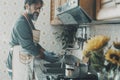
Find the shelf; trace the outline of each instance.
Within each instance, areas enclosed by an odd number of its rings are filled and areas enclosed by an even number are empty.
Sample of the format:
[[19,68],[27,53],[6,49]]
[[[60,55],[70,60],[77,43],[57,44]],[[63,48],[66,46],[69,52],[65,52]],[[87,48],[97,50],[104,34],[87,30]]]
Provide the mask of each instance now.
[[111,19],[113,20],[103,20],[93,21],[90,23],[87,24],[95,25],[108,24],[120,24],[120,19],[113,19],[115,20]]
[[[64,24],[60,23],[59,25],[62,26],[77,26],[81,25],[86,26],[92,25],[96,25],[109,24],[120,24],[120,19],[112,19],[110,20],[94,20],[90,23],[86,23],[74,24]],[[54,25],[55,25],[55,24],[54,23]]]

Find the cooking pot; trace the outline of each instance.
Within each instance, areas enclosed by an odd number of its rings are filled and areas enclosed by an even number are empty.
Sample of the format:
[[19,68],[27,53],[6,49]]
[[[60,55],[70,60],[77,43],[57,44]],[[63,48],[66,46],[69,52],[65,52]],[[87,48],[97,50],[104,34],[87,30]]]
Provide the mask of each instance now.
[[79,64],[79,66],[71,65],[66,64],[65,67],[65,76],[69,78],[75,78],[82,77],[80,78],[85,77],[88,73],[88,65],[84,64]]

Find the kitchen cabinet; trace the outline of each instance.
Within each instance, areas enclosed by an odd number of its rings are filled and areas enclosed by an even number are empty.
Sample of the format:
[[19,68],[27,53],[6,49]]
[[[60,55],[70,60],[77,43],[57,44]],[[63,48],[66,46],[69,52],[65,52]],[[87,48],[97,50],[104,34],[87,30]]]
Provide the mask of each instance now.
[[101,0],[97,0],[96,3],[97,7],[96,5],[96,17],[101,7]]
[[[57,8],[59,7],[68,1],[70,0],[51,0],[51,8],[50,12],[51,10],[50,15],[50,21],[51,25],[58,25],[62,24],[60,20],[58,19],[57,14],[58,13]],[[78,5],[84,9],[89,16],[93,19],[95,19],[96,15],[96,0],[78,0]]]
[[96,1],[98,0],[79,0],[79,6],[81,6],[92,19],[95,19],[96,17]]
[[[119,7],[120,3],[119,5],[120,1],[113,2],[115,1],[113,0],[106,0],[108,1],[104,0],[96,0],[96,18],[93,22],[92,20],[92,23],[89,23],[93,25],[107,24],[120,24],[120,18],[119,11],[120,13]],[[101,18],[101,20],[99,16],[103,17]],[[106,7],[106,11],[105,9]],[[102,13],[101,11],[102,9]],[[112,14],[109,14],[110,13]],[[119,14],[116,14],[117,13]]]
[[68,1],[66,0],[51,0],[51,7],[50,12],[51,10],[50,15],[50,22],[53,26],[54,25],[62,24],[60,20],[58,19],[57,14],[57,8],[64,4],[64,3]]

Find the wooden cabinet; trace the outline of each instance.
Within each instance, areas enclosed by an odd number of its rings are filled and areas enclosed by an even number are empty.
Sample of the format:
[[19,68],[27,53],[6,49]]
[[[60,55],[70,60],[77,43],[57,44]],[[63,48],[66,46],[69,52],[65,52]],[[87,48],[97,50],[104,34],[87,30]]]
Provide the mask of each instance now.
[[96,1],[98,0],[79,0],[79,4],[86,12],[92,19],[96,19]]
[[[57,13],[57,8],[62,5],[68,1],[70,0],[51,0],[51,8],[50,12],[51,10],[50,15],[50,21],[51,25],[56,25],[63,24],[61,22],[56,15]],[[96,1],[98,0],[79,0],[79,4],[78,2],[79,6],[81,6],[92,19],[95,19],[96,13]]]
[[57,8],[62,5],[66,2],[68,1],[66,0],[51,0],[51,8],[50,12],[51,10],[50,15],[50,22],[52,25],[56,25],[63,24],[61,22],[56,15],[57,13]]
[[101,0],[97,0],[96,3],[96,17],[101,7]]

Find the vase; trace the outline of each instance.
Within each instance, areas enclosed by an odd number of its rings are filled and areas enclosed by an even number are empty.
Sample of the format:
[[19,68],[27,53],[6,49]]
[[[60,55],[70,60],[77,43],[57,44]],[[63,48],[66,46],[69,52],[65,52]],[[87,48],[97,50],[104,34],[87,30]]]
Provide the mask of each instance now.
[[114,80],[120,80],[120,72],[119,68],[120,68],[119,65],[115,71],[115,75]]
[[114,80],[120,80],[120,71],[117,75],[116,73]]
[[108,80],[114,80],[114,71],[112,69],[108,74]]

